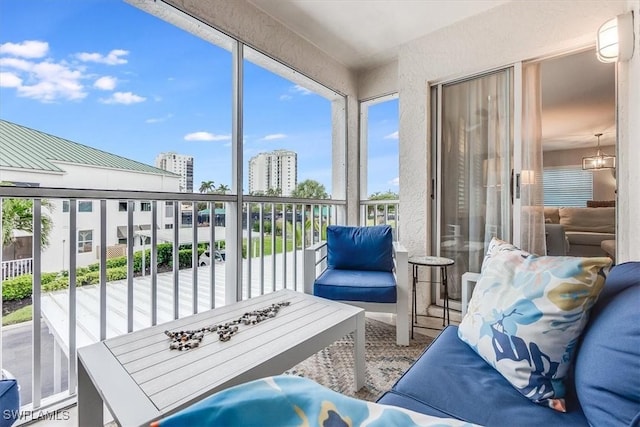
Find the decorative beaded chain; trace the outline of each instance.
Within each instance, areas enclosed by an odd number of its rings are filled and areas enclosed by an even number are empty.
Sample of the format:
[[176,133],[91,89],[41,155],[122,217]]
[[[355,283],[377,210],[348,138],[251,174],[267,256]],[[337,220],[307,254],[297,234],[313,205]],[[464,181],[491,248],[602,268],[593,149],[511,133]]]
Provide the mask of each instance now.
[[238,325],[254,325],[267,319],[275,317],[281,308],[291,304],[287,301],[275,303],[268,307],[245,313],[238,319],[221,324],[204,327],[196,330],[190,330],[174,332],[170,331],[163,331],[171,340],[170,345],[170,350],[188,350],[199,346],[204,337],[205,333],[212,333],[214,332],[218,334],[219,341],[224,342],[229,341],[232,335],[236,334],[239,330]]

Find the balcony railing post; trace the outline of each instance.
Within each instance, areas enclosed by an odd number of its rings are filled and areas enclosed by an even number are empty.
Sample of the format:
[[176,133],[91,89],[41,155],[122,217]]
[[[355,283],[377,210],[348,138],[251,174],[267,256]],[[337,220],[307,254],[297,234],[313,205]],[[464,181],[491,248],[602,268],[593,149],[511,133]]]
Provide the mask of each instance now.
[[41,301],[41,244],[42,240],[41,217],[41,199],[34,199],[33,204],[33,252],[32,256],[36,261],[34,266],[32,288],[32,366],[33,370],[32,385],[32,404],[34,408],[39,408],[41,404],[42,366],[41,343],[41,312],[42,308]]
[[158,298],[157,267],[158,262],[157,245],[157,233],[158,223],[157,216],[158,212],[157,205],[157,201],[153,199],[152,204],[151,233],[151,247],[150,264],[151,286],[151,324],[156,325],[158,321],[157,317],[158,315],[158,304],[157,300]]
[[107,267],[107,235],[106,231],[107,223],[107,201],[103,199],[104,200],[100,200],[100,280],[100,309],[100,340],[106,340],[107,320],[107,273],[106,275]]
[[133,231],[133,222],[134,200],[128,200],[127,205],[127,332],[133,332],[134,294],[133,283],[134,269],[134,244],[133,240],[134,236]]
[[76,199],[70,199],[69,242],[69,312],[68,343],[69,347],[68,352],[68,374],[69,394],[75,394],[77,375],[77,361],[76,354],[77,346],[76,341],[77,303],[76,294],[77,274],[76,270],[77,266],[78,237],[77,220],[77,212],[78,204]]

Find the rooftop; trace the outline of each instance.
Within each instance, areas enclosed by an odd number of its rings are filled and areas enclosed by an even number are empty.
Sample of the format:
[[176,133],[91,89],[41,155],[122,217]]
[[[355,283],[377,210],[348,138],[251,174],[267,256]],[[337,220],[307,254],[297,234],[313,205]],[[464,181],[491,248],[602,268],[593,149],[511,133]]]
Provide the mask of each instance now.
[[14,168],[58,172],[64,172],[55,162],[63,162],[148,173],[174,176],[176,174],[142,163],[62,138],[29,128],[4,120],[0,120],[0,150],[3,154],[0,158],[0,168]]

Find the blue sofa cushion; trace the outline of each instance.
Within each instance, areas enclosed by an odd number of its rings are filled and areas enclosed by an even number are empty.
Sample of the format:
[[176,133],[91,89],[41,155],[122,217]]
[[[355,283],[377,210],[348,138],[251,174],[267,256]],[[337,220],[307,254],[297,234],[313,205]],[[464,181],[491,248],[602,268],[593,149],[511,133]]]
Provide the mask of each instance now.
[[355,270],[386,271],[393,271],[393,249],[392,228],[387,225],[364,227],[337,226],[332,225],[327,227],[327,260],[328,268],[336,269]]
[[613,268],[608,277],[602,295],[603,301],[599,301],[594,310],[596,321],[592,322],[585,331],[577,355],[574,374],[577,394],[584,407],[585,414],[591,425],[596,426],[604,425],[640,426],[640,262],[621,264]]
[[520,393],[499,373],[474,352],[471,348],[458,338],[458,328],[450,325],[437,338],[415,363],[396,383],[393,388],[379,399],[379,403],[392,404],[430,415],[452,417],[465,421],[487,426],[523,427],[530,426],[587,426],[587,421],[571,389],[566,396],[567,413],[558,412],[532,402]]
[[0,427],[9,427],[16,421],[19,415],[20,403],[20,399],[18,385],[16,379],[5,379],[0,381]]
[[466,314],[459,326],[459,336],[464,341],[501,374],[526,397],[533,401],[560,411],[565,411],[564,395],[573,356],[579,337],[588,321],[590,311],[604,286],[605,274],[611,263],[611,258],[549,257],[541,257],[527,253],[504,241],[494,238],[490,244],[483,264],[481,277],[477,283]]
[[391,272],[373,271],[326,269],[317,279],[314,284],[314,295],[334,300],[345,301],[354,301],[384,303],[395,303],[397,298],[395,278]]
[[291,375],[277,375],[248,382],[225,389],[165,418],[151,424],[151,427],[218,426],[278,427],[283,426],[324,426],[415,427],[473,427],[454,419],[435,418],[402,408],[380,405],[344,395],[329,389],[309,379]]

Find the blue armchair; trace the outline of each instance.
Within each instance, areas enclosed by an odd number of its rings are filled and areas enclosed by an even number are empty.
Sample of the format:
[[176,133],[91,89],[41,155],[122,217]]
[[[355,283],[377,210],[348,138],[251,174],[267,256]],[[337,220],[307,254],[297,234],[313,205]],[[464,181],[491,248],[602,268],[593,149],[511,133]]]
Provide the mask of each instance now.
[[398,242],[393,242],[392,229],[388,225],[364,227],[333,226],[327,226],[327,240],[305,249],[304,273],[305,293],[311,294],[361,307],[366,311],[396,314],[396,344],[405,346],[409,344],[409,326],[408,253]]

